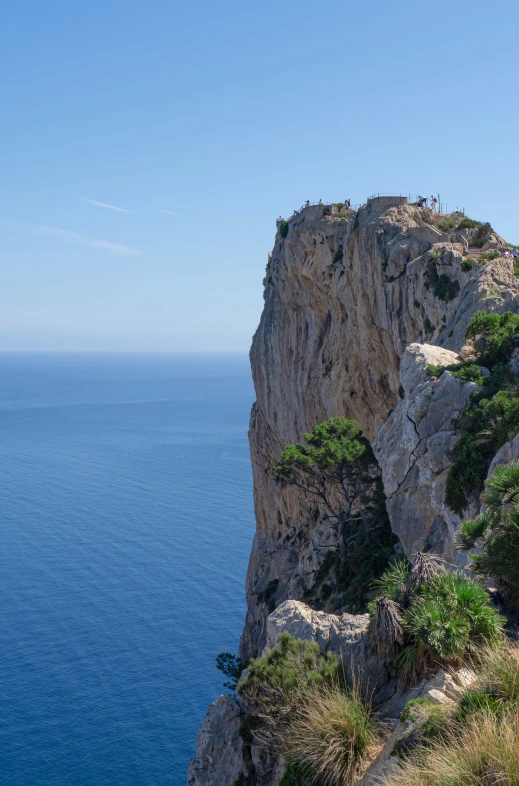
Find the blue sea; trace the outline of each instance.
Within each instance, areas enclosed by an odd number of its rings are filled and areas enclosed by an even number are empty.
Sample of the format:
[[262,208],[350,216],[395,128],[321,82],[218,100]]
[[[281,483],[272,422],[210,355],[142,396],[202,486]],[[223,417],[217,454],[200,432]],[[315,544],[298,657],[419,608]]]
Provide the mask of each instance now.
[[222,676],[214,666],[219,651],[236,652],[245,612],[244,581],[254,528],[247,426],[254,396],[247,356],[3,354],[0,363],[0,785],[7,786],[185,786],[188,758],[193,754],[196,731],[209,705],[222,691]]

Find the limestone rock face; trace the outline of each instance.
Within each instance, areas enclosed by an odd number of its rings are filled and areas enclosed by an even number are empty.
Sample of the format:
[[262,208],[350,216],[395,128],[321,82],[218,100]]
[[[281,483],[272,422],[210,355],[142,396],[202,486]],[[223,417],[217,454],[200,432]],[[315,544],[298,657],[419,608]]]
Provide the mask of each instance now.
[[209,707],[206,717],[199,728],[196,741],[196,755],[190,762],[188,771],[187,784],[193,786],[222,786],[222,784],[232,784],[244,771],[244,765],[242,753],[243,743],[238,733],[239,728],[245,714],[244,710],[237,699],[229,695],[222,695]]
[[[382,202],[367,205],[347,218],[320,215],[317,208],[290,219],[287,237],[278,234],[266,270],[263,314],[251,348],[251,362],[257,398],[252,410],[249,434],[254,482],[254,501],[257,526],[247,575],[247,616],[241,646],[243,659],[262,651],[266,641],[266,621],[270,603],[302,598],[325,554],[336,545],[336,534],[297,491],[275,484],[270,472],[287,444],[301,441],[303,434],[328,417],[340,415],[357,419],[366,436],[372,440],[405,393],[399,378],[400,361],[408,344],[428,342],[440,353],[427,362],[441,362],[442,352],[451,349],[453,361],[464,344],[466,326],[478,307],[498,311],[519,310],[519,280],[514,276],[512,261],[502,258],[464,272],[461,267],[464,240],[451,232],[448,243],[431,223],[429,211],[407,205],[387,206]],[[441,514],[447,530],[442,532],[429,511],[421,533],[414,512],[402,524],[393,517],[396,505],[391,509],[392,524],[399,535],[411,522],[410,544],[424,542],[430,536],[448,544],[456,522]],[[432,433],[419,438],[433,450],[434,474],[441,474],[441,439],[447,445],[452,443],[452,418],[447,418],[435,443]],[[441,394],[462,400],[466,394],[445,377],[434,399],[435,407]],[[415,468],[422,480],[425,476],[426,454]],[[412,373],[419,377],[423,369],[412,363]],[[435,510],[439,503],[439,484],[435,485]],[[405,384],[414,389],[413,379],[407,374]],[[429,492],[420,500],[430,500]]]
[[[315,206],[290,219],[287,237],[277,236],[266,270],[263,314],[250,353],[257,400],[252,409],[249,433],[254,483],[254,500],[257,526],[247,575],[247,614],[240,653],[243,660],[273,647],[284,629],[299,638],[318,642],[322,652],[333,651],[342,657],[351,675],[361,669],[381,716],[392,730],[382,752],[362,781],[362,786],[374,786],[395,761],[390,752],[402,730],[397,718],[407,700],[431,692],[438,700],[449,701],[469,680],[439,676],[402,694],[369,648],[367,638],[368,615],[335,615],[314,611],[299,601],[328,550],[337,546],[336,533],[300,493],[275,483],[270,472],[287,444],[297,442],[320,421],[340,415],[356,419],[372,443],[381,468],[392,527],[408,555],[427,546],[458,565],[466,565],[467,555],[455,550],[455,534],[461,520],[444,505],[445,481],[457,435],[455,422],[476,386],[459,380],[446,371],[438,379],[426,375],[427,364],[453,365],[473,351],[465,339],[466,326],[477,309],[519,312],[519,284],[510,259],[503,258],[462,270],[464,239],[458,232],[441,233],[432,225],[430,212],[390,199],[375,201],[343,218]],[[285,768],[282,758],[269,760],[269,753],[243,741],[237,732],[247,709],[239,699],[223,695],[211,706],[197,736],[196,754],[190,764],[188,782],[192,786],[230,786],[241,776],[257,786],[276,786]],[[519,455],[519,435],[501,448],[493,463],[508,461]],[[503,250],[507,244],[493,235],[487,247]]]
[[450,454],[459,436],[455,428],[457,419],[477,387],[473,382],[463,383],[446,370],[438,379],[427,375],[425,369],[428,364],[439,363],[445,365],[456,363],[456,354],[441,348],[427,345],[411,344],[406,348],[401,365],[401,382],[406,394],[381,428],[373,444],[373,449],[381,467],[388,508],[393,528],[408,555],[427,548],[445,556],[451,562],[457,560],[459,564],[466,564],[466,555],[456,553],[454,541],[456,531],[461,519],[445,505],[445,482],[450,463]]
[[[388,682],[388,672],[378,658],[371,652],[367,635],[369,615],[353,615],[349,614],[335,615],[313,610],[302,602],[289,600],[281,604],[267,619],[267,639],[265,652],[276,646],[281,633],[285,631],[289,633],[295,638],[318,643],[322,653],[333,652],[344,662],[349,681],[362,675],[362,683],[365,693],[377,703],[377,694]],[[379,699],[386,698],[382,692]]]

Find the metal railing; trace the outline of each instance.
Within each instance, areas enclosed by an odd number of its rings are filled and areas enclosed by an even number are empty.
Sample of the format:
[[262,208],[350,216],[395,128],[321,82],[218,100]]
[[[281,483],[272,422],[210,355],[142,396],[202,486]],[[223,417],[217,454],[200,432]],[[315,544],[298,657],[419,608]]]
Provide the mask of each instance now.
[[313,202],[305,203],[298,209],[293,211],[292,215],[287,219],[285,219],[289,221],[294,218],[302,214],[306,208],[315,207],[321,207],[324,209],[330,209],[334,207],[340,212],[341,210],[352,211],[356,211],[360,209],[363,205],[363,203],[359,203],[354,205],[350,205],[349,208],[345,208],[343,203],[333,203]]
[[[406,194],[401,192],[379,192],[368,197],[368,200],[374,200],[386,197],[399,197],[406,198],[409,205],[417,205],[420,199],[424,197],[424,195],[410,193]],[[436,211],[439,215],[449,215],[454,212],[458,212],[465,215],[465,211],[464,207],[456,206],[455,210],[449,211],[447,203],[443,203],[441,200],[440,193],[435,196],[437,200]],[[428,203],[430,201],[430,197],[426,197]]]

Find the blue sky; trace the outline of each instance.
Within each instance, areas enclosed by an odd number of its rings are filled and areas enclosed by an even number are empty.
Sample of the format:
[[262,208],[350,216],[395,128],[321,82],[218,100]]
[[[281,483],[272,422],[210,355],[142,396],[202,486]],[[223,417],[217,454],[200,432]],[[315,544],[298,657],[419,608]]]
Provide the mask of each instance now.
[[510,242],[519,242],[519,123],[517,35],[519,11],[517,2],[382,2],[240,2],[90,1],[20,0],[3,10],[0,38],[2,62],[0,148],[0,349],[194,351],[247,350],[261,311],[264,267],[273,242],[277,214],[289,214],[306,199],[360,202],[375,191],[439,193],[450,206],[462,205],[475,218],[487,220]]

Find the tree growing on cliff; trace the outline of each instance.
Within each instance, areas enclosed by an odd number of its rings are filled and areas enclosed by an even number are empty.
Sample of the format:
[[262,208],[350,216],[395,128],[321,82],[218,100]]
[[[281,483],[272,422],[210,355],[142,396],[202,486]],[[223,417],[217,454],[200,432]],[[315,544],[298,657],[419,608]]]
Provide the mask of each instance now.
[[[310,502],[316,503],[321,513],[336,526],[339,536],[342,532],[345,524],[353,518],[368,528],[372,517],[365,506],[367,514],[363,515],[360,497],[375,486],[379,477],[378,465],[368,441],[362,434],[357,422],[343,417],[335,417],[315,426],[311,433],[304,434],[305,445],[300,443],[288,445],[283,452],[279,464],[272,468],[274,480],[301,489]],[[341,556],[348,544],[339,537]],[[348,539],[355,540],[358,531],[357,527]]]

